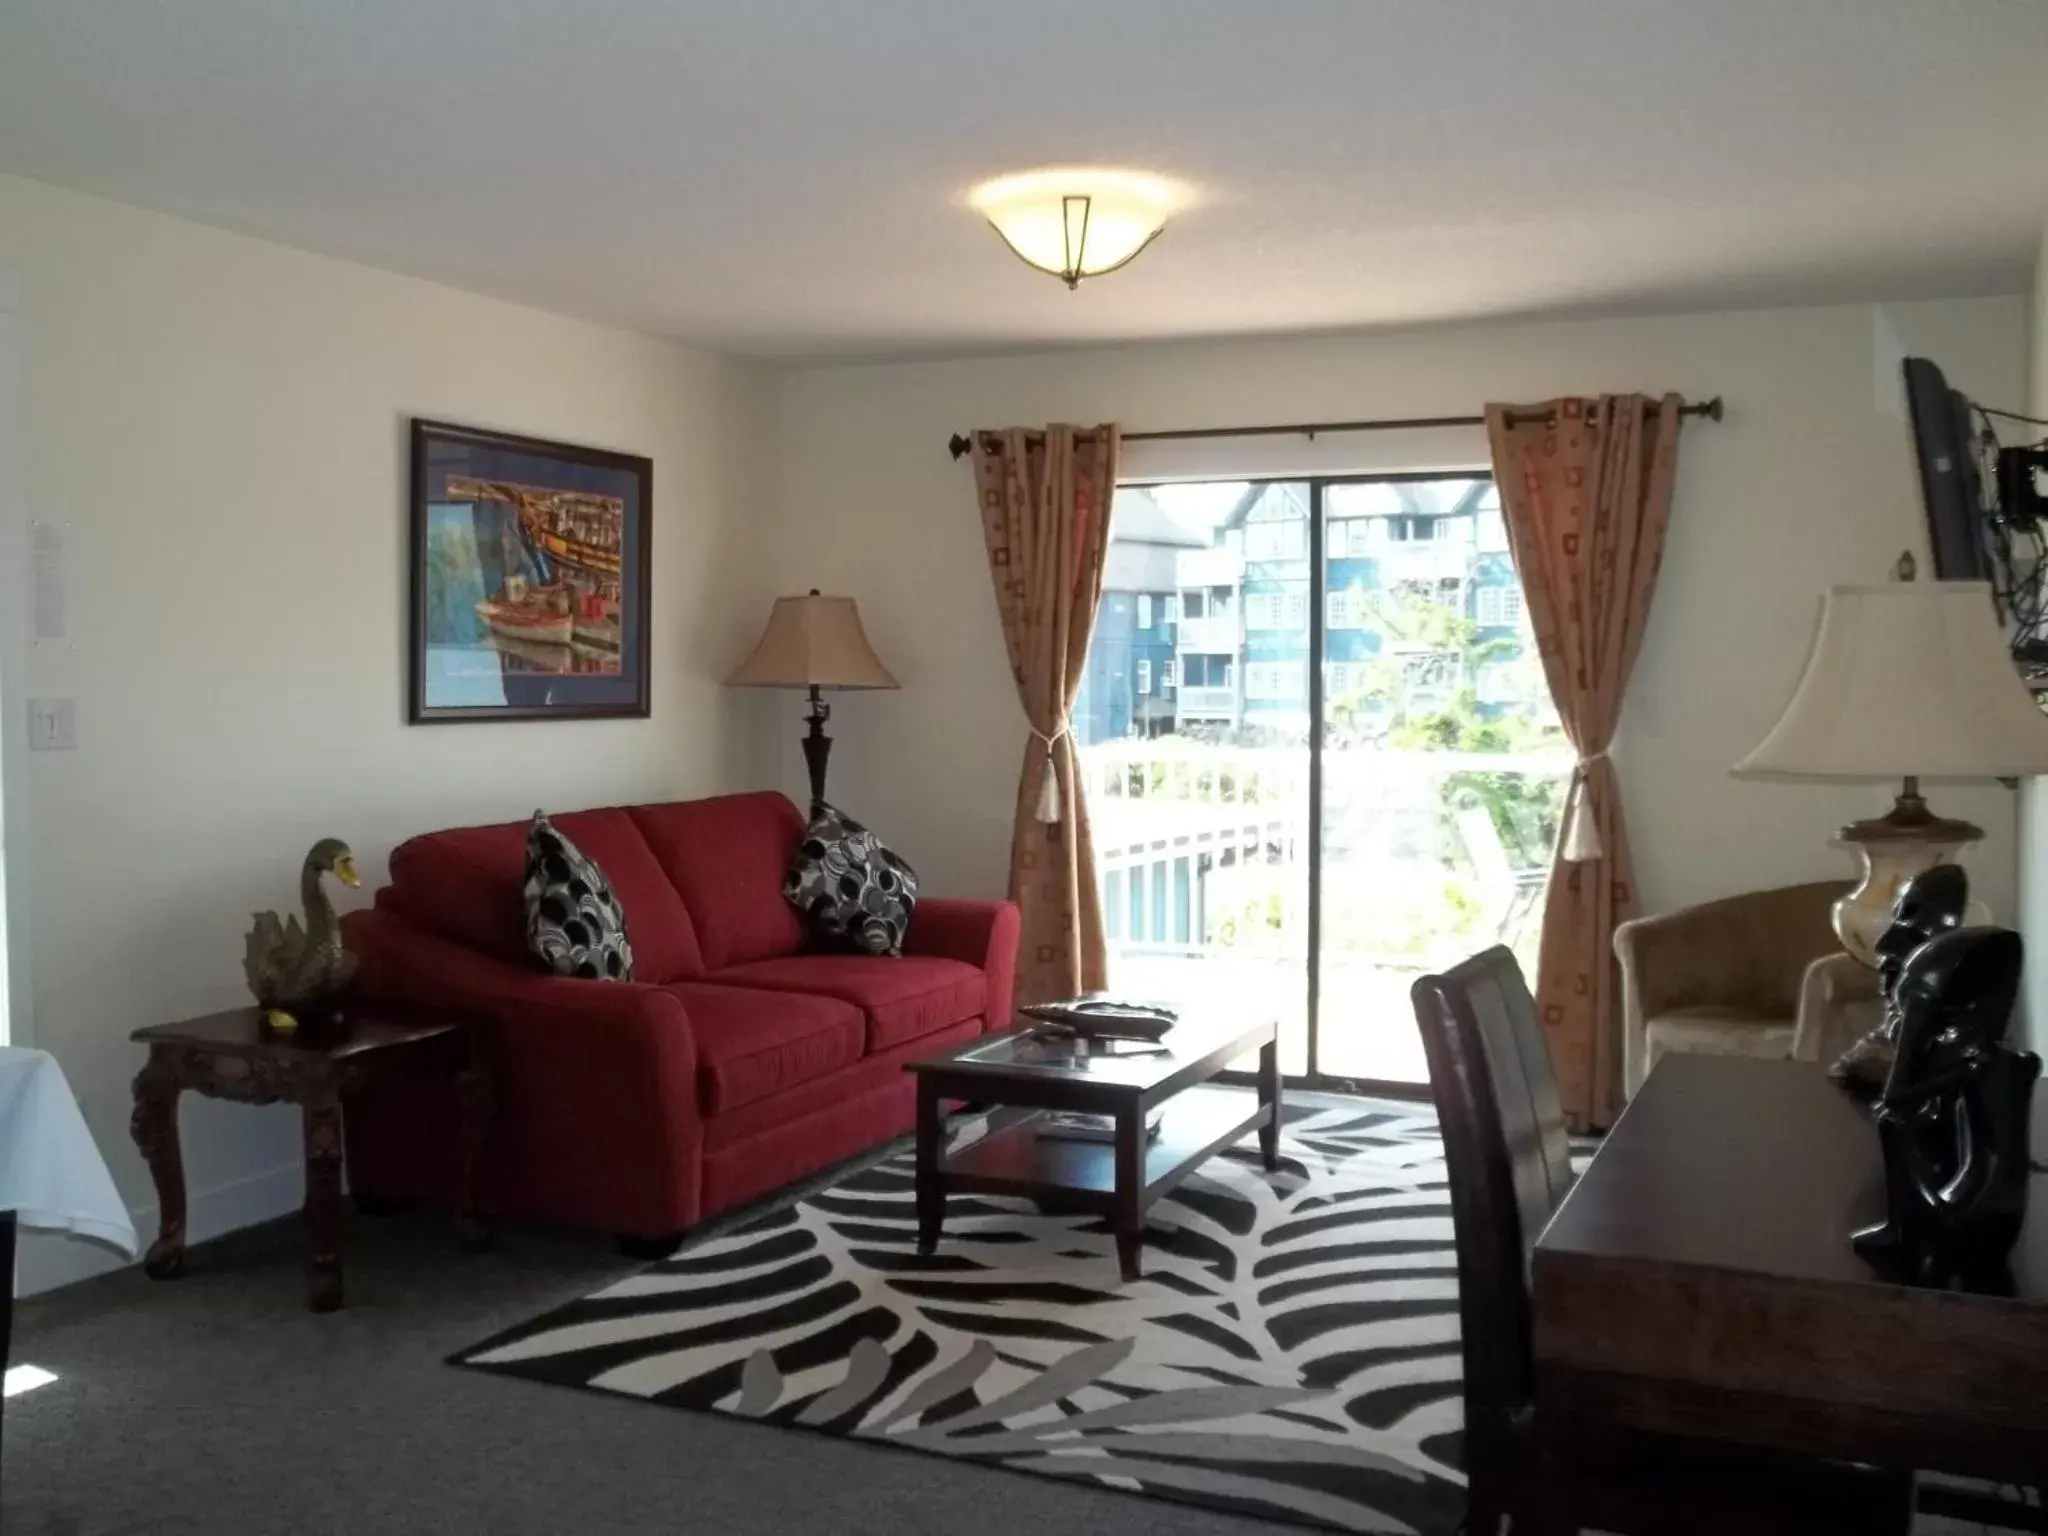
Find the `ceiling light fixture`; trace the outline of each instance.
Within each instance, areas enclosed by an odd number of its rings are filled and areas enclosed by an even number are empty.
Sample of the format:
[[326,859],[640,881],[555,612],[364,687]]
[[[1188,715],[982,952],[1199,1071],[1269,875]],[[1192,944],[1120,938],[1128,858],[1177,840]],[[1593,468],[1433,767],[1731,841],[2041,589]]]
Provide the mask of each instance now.
[[1125,171],[1080,167],[1040,170],[1004,177],[976,188],[969,198],[1018,257],[1034,268],[1062,279],[1071,290],[1084,278],[1103,275],[1127,265],[1157,237],[1170,213],[1185,202],[1184,190],[1163,178]]

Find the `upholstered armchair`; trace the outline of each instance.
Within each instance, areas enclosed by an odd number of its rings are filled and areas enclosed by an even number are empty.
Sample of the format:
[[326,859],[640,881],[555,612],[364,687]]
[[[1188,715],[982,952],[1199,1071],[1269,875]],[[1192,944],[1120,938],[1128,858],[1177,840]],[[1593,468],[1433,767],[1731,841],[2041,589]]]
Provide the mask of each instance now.
[[1792,1056],[1802,980],[1810,962],[1841,947],[1832,929],[1830,905],[1850,888],[1850,881],[1830,881],[1748,893],[1620,925],[1613,940],[1621,968],[1624,1010],[1624,1092],[1632,1097],[1664,1051],[1784,1058]]

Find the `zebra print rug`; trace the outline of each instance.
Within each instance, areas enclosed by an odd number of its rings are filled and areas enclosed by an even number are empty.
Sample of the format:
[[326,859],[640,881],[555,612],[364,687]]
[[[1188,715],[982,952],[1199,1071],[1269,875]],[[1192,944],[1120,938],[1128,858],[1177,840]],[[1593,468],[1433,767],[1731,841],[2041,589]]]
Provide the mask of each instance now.
[[1253,1146],[1213,1158],[1152,1209],[1141,1281],[1120,1282],[1111,1232],[1097,1217],[1045,1215],[1023,1200],[954,1197],[937,1252],[917,1255],[912,1159],[899,1152],[786,1209],[774,1211],[456,1357],[471,1367],[753,1418],[1229,1510],[1356,1531],[1453,1532],[1463,1514],[1458,1299],[1441,1146],[1427,1105],[1297,1097],[1288,1104],[1280,1170],[1266,1173]]
[[[1426,1104],[1291,1094],[1279,1171],[1267,1174],[1250,1148],[1214,1157],[1152,1210],[1141,1281],[1120,1283],[1111,1233],[1098,1219],[1044,1215],[1024,1201],[954,1198],[937,1253],[918,1256],[911,1156],[900,1151],[803,1200],[752,1218],[628,1279],[455,1356],[467,1367],[813,1430],[1220,1509],[1352,1531],[1455,1533],[1464,1517],[1458,1313],[1451,1226],[1436,1118]],[[1922,1478],[1916,1536],[2042,1529],[2039,1496],[1958,1479]]]

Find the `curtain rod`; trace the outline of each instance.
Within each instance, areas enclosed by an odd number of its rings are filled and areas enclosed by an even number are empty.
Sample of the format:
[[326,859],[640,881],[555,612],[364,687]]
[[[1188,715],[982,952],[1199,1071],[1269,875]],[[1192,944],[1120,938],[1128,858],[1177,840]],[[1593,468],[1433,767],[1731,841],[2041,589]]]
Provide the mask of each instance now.
[[[1312,439],[1322,434],[1479,426],[1486,424],[1484,414],[1238,427],[1128,432],[1120,435],[1123,442],[1207,439],[1299,435]],[[1721,422],[1724,412],[1723,399],[1718,395],[1707,401],[1682,403],[1679,414]],[[948,442],[954,460],[967,455],[973,447],[970,436],[955,433]],[[1509,425],[1540,418],[1536,415],[1508,414]],[[1026,435],[1035,437],[1043,435],[1035,432]]]

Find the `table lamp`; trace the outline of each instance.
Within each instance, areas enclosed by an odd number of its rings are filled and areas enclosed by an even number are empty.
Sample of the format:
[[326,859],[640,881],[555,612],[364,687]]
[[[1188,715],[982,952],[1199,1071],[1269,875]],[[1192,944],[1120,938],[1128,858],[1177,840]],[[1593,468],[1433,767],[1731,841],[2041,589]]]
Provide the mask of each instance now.
[[853,598],[827,596],[814,589],[807,595],[778,597],[760,640],[746,661],[726,680],[729,686],[808,689],[807,732],[801,740],[809,772],[813,811],[825,800],[826,772],[832,742],[823,729],[831,711],[822,698],[822,689],[895,689],[900,686],[878,658],[865,635]]
[[1909,562],[1901,562],[1904,579],[1881,585],[1832,587],[1823,598],[1818,629],[1793,696],[1765,740],[1734,768],[1737,777],[1836,782],[1903,782],[1889,814],[1851,823],[1837,834],[1863,856],[1863,880],[1833,908],[1835,930],[1846,951],[1875,968],[1877,940],[1888,925],[1893,901],[1903,883],[1984,836],[1980,827],[1934,814],[1921,794],[1922,781],[1964,782],[2048,772],[2048,724],[2016,670],[1997,622],[1990,587],[1984,582],[1912,581]]

